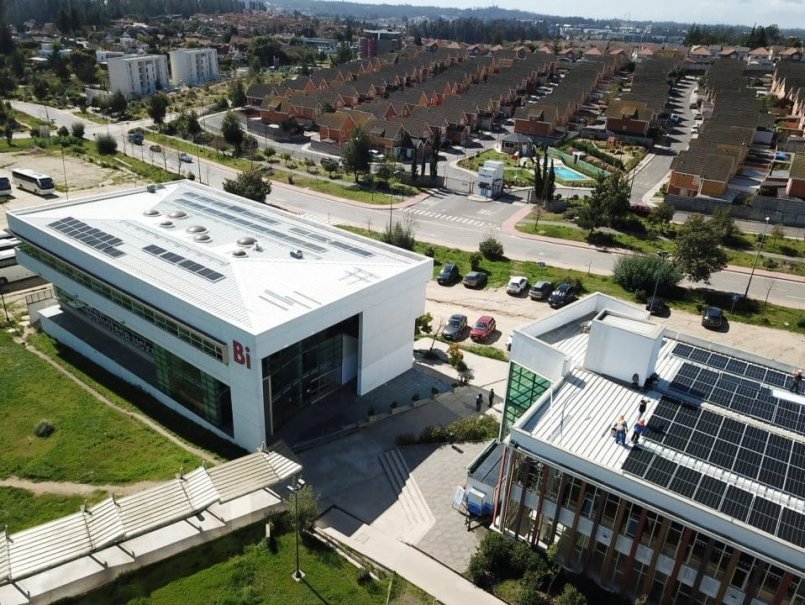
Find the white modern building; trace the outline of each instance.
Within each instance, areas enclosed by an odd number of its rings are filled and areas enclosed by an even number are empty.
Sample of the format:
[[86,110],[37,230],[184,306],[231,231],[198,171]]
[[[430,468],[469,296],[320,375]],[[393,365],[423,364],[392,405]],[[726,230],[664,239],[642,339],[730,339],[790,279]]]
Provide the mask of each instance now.
[[209,430],[252,450],[307,405],[329,405],[324,398],[344,385],[360,396],[411,368],[414,319],[424,312],[425,286],[432,275],[432,259],[193,183],[183,181],[7,213],[10,228],[23,242],[17,259],[53,284],[58,304],[38,312],[44,329],[56,339],[88,357]]
[[[793,367],[688,335],[671,332],[633,305],[596,293],[513,332],[510,367],[500,442],[493,444],[471,464],[468,486],[470,510],[489,513],[498,532],[545,548],[557,544],[557,560],[574,572],[588,575],[604,587],[629,599],[646,598],[648,603],[804,605],[805,601],[805,397],[788,391]],[[616,444],[610,427],[622,415],[630,428],[625,445]],[[631,430],[642,417],[647,425],[638,443],[631,442]]]
[[208,48],[200,48],[198,49],[178,49],[170,52],[171,81],[175,86],[192,84],[196,85],[219,79],[219,71],[217,50]]
[[108,58],[108,65],[110,89],[113,93],[119,91],[127,98],[148,96],[169,86],[169,78],[167,57],[163,55],[147,55],[141,56],[133,55],[113,58]]

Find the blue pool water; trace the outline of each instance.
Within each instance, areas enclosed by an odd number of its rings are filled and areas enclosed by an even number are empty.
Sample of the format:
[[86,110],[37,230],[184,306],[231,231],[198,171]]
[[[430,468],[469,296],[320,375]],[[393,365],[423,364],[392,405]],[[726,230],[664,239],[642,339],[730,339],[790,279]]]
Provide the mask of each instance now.
[[567,181],[571,181],[590,180],[590,178],[576,171],[571,169],[564,166],[559,166],[554,169],[557,177],[563,180]]

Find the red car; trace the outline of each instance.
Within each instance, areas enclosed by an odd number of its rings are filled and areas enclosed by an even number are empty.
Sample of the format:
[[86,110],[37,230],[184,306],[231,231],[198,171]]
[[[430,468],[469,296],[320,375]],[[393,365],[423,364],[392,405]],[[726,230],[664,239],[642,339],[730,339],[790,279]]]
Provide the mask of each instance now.
[[476,322],[471,330],[470,337],[474,342],[486,342],[490,336],[494,334],[496,330],[496,323],[494,318],[490,316],[481,316]]

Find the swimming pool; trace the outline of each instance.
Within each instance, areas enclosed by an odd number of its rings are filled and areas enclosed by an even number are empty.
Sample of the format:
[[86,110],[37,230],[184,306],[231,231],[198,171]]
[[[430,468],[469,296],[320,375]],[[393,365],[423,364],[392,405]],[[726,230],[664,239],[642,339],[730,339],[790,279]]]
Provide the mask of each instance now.
[[555,176],[564,181],[572,181],[591,180],[589,177],[565,166],[554,166]]

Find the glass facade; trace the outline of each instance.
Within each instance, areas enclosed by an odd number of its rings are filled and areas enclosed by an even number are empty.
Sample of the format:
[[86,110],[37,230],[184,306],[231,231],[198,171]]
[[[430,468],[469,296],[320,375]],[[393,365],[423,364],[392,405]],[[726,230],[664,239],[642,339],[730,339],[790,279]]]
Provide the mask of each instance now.
[[345,339],[349,337],[357,340],[358,332],[358,316],[354,316],[271,355],[262,359],[263,393],[267,419],[270,411],[273,431],[280,427],[301,409],[316,402],[335,390],[342,384],[343,355]]
[[233,435],[231,396],[229,386],[217,380],[203,371],[161,347],[154,345],[154,359],[158,388],[192,412],[228,434]]
[[64,261],[40,249],[29,244],[23,244],[19,249],[24,253],[48,266],[97,294],[111,301],[161,329],[165,331],[216,359],[224,363],[228,363],[228,354],[227,347],[223,344],[202,334],[198,331],[166,315],[152,307]]
[[514,362],[511,362],[501,432],[501,438],[505,437],[513,425],[550,386],[551,382],[528,369]]

